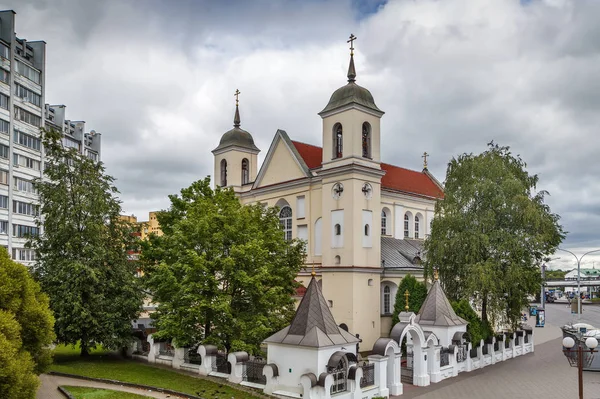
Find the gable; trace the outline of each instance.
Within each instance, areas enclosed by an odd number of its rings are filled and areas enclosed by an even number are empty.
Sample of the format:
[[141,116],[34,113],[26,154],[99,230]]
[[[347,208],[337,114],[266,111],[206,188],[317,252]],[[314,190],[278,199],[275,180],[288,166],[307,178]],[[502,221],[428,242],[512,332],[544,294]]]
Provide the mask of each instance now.
[[298,160],[293,152],[294,151],[278,132],[263,164],[255,186],[257,188],[285,182],[306,177],[306,174]]

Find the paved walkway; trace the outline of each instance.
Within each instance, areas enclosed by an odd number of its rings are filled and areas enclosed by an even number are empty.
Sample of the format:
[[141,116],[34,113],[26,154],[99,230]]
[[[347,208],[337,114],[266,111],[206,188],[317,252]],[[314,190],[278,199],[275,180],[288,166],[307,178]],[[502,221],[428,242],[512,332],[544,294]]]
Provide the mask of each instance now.
[[107,389],[132,393],[152,398],[167,399],[179,398],[176,396],[155,391],[151,391],[129,387],[98,382],[52,375],[42,374],[40,377],[41,381],[41,385],[37,393],[37,399],[66,399],[58,390],[58,386],[80,386]]
[[[404,386],[404,395],[391,398],[406,399],[448,399],[452,398],[469,399],[484,399],[574,398],[578,398],[578,386],[577,369],[570,367],[562,352],[562,333],[559,327],[547,324],[545,328],[535,329],[535,352],[468,373],[461,373],[456,377],[425,387]],[[584,372],[584,399],[600,399],[600,372]]]

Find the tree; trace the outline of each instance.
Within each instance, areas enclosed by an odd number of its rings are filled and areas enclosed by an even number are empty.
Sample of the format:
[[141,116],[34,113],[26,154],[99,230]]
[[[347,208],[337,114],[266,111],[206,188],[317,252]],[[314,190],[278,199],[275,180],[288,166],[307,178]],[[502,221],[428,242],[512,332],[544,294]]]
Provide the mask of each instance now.
[[463,299],[459,301],[451,303],[453,309],[457,315],[468,322],[467,331],[471,335],[471,339],[474,346],[480,342],[483,338],[484,340],[493,335],[493,331],[488,323],[483,321],[477,314],[467,300]]
[[49,348],[54,338],[53,327],[54,320],[50,310],[47,296],[41,292],[39,284],[34,281],[26,267],[11,260],[6,251],[0,251],[0,397],[10,399],[34,398],[39,384],[36,374],[42,372],[51,361],[51,352]]
[[545,272],[545,276],[547,280],[564,280],[565,276],[568,271],[564,271],[559,269],[555,270],[547,269]]
[[409,274],[408,274],[402,279],[397,291],[392,318],[392,327],[399,322],[399,313],[405,311],[406,302],[405,293],[407,290],[409,293],[409,307],[408,311],[418,313],[427,295],[427,288],[424,282],[417,281],[415,277]]
[[547,191],[535,192],[538,181],[538,175],[529,175],[524,161],[510,152],[508,147],[501,147],[491,142],[487,151],[479,155],[465,154],[451,160],[447,170],[444,199],[436,203],[435,212],[431,233],[425,243],[427,273],[431,273],[433,268],[438,268],[445,291],[455,301],[474,298],[481,304],[483,321],[495,320],[499,315],[514,328],[519,324],[522,309],[528,304],[527,295],[535,292],[541,284],[540,265],[544,257],[554,252],[565,236],[558,215],[551,213],[549,206],[544,202]]
[[181,195],[170,195],[171,205],[167,211],[158,212],[157,217],[164,235],[151,237],[142,247],[142,261],[148,286],[159,306],[155,314],[158,337],[174,339],[178,347],[202,342],[216,344],[229,350],[242,350],[257,352],[262,341],[269,335],[289,323],[294,313],[293,295],[297,286],[294,280],[304,262],[305,246],[301,241],[286,241],[280,227],[277,209],[264,207],[260,204],[242,206],[232,190],[210,187],[210,178],[192,183],[190,187],[181,190]]
[[136,265],[127,259],[127,251],[134,242],[131,226],[120,219],[121,205],[115,196],[118,192],[113,183],[113,178],[105,174],[104,166],[87,158],[71,148],[63,148],[61,140],[61,134],[55,131],[43,131],[43,143],[46,153],[44,178],[34,182],[40,196],[41,214],[37,221],[39,227],[43,226],[44,234],[31,238],[30,245],[37,251],[35,274],[43,289],[50,296],[50,305],[56,318],[55,331],[59,342],[73,345],[80,342],[82,356],[87,356],[90,349],[99,343],[109,348],[118,348],[131,338],[131,322],[140,312],[143,295],[135,275]]

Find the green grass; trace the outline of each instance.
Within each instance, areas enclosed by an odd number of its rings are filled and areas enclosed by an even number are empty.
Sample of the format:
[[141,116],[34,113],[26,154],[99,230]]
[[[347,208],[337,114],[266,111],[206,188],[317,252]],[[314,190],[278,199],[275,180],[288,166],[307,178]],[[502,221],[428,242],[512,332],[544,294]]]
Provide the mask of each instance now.
[[111,390],[101,389],[88,387],[68,386],[63,386],[67,391],[77,399],[145,399],[150,397],[130,393]]
[[96,351],[86,358],[79,357],[79,351],[68,347],[60,346],[55,352],[54,364],[50,366],[50,371],[60,372],[89,377],[109,379],[169,389],[206,398],[217,399],[243,399],[254,396],[247,392],[238,390],[223,384],[182,374],[172,370],[155,367],[148,364],[126,359],[111,355],[109,351],[101,350]]

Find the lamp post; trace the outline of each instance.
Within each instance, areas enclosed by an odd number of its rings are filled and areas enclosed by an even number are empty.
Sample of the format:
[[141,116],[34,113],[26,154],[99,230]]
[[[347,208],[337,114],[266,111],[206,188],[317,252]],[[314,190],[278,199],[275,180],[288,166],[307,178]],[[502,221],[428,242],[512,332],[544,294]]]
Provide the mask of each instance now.
[[579,258],[572,252],[568,250],[560,248],[557,248],[560,250],[569,253],[574,256],[577,261],[577,288],[578,296],[577,294],[578,302],[578,320],[582,319],[581,318],[581,303],[580,280],[580,265],[582,258],[591,253],[598,252],[600,252],[600,249],[589,251],[585,253],[580,257]]
[[582,342],[578,342],[576,351],[572,349],[575,345],[575,340],[571,337],[565,337],[562,342],[564,348],[563,351],[572,367],[578,367],[579,398],[584,399],[583,394],[583,376],[584,354],[588,354],[585,361],[588,366],[591,362],[596,351],[595,349],[598,345],[598,341],[593,337],[588,337],[585,342],[585,346],[590,349],[584,350]]

